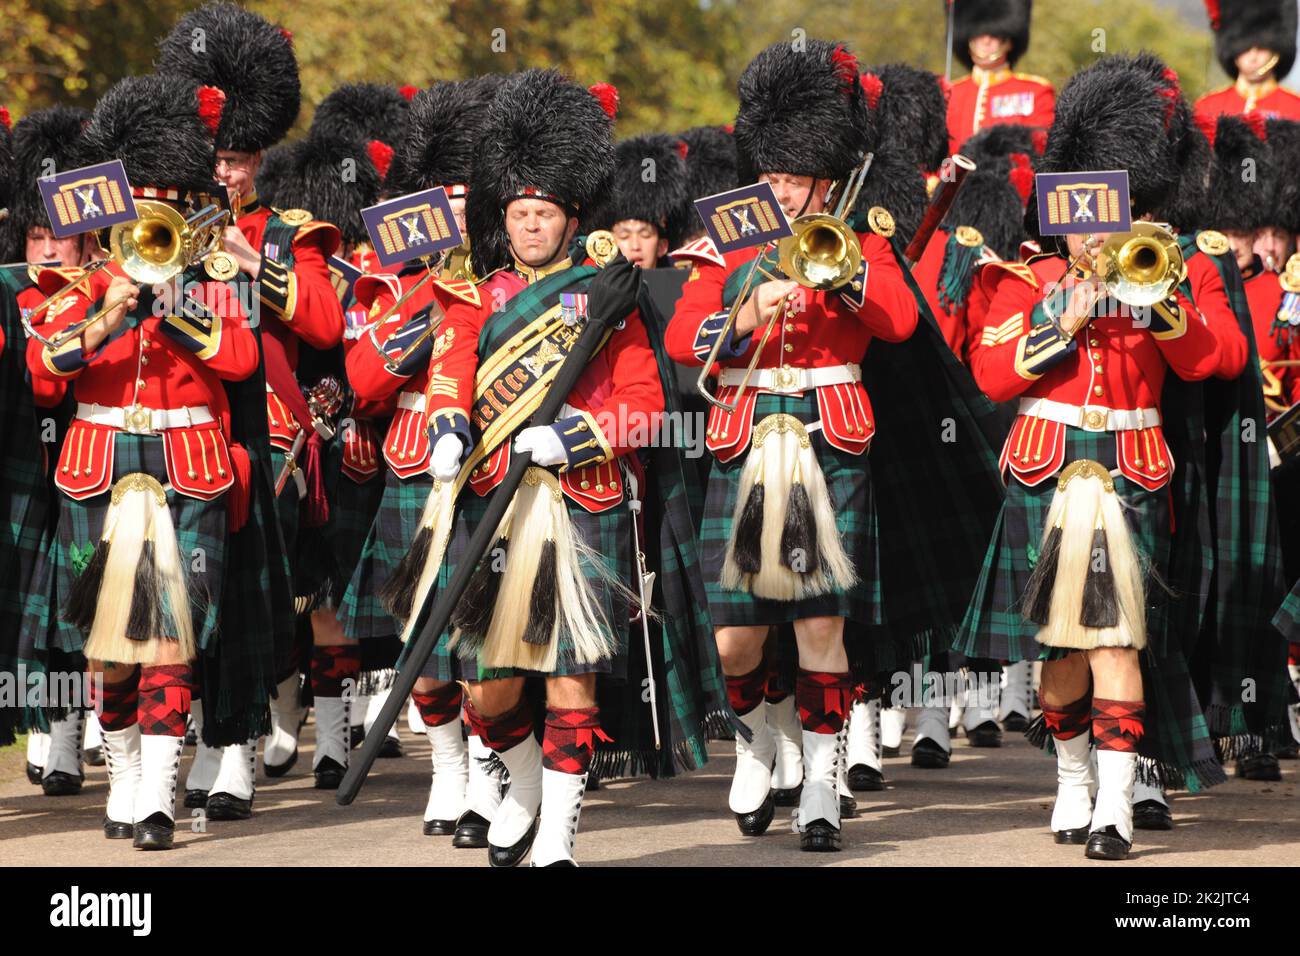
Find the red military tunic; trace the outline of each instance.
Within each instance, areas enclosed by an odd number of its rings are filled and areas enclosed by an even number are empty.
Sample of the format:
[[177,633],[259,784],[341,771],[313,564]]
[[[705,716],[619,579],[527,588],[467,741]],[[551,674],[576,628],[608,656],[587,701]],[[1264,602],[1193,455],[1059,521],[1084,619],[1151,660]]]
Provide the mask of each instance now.
[[[887,239],[872,232],[860,234],[864,266],[853,282],[829,292],[797,288],[794,306],[764,346],[757,367],[772,370],[773,388],[751,388],[732,414],[714,408],[706,432],[706,447],[725,461],[748,448],[755,396],[761,392],[805,391],[797,386],[813,369],[843,369],[861,362],[873,337],[896,343],[907,339],[915,330],[919,315],[916,301],[907,285]],[[760,250],[758,246],[721,256],[709,246],[694,253],[695,265],[667,329],[665,343],[669,355],[680,363],[700,367],[723,328],[728,309],[722,299],[727,278],[740,267],[748,268]],[[814,385],[828,443],[856,455],[865,451],[875,430],[871,406],[859,374],[831,384]],[[751,335],[724,343],[717,365],[744,369],[763,334],[762,326]],[[718,395],[725,402],[735,395],[737,386],[723,386]]]
[[[342,307],[332,281],[328,260],[339,248],[340,238],[337,228],[325,222],[310,221],[297,228],[292,241],[293,269],[288,271],[278,260],[279,250],[265,247],[265,230],[274,210],[262,205],[254,196],[245,201],[237,224],[250,246],[262,253],[262,265],[256,280],[260,301],[263,333],[272,337],[281,345],[291,371],[298,369],[298,339],[317,349],[327,349],[339,344],[343,335],[344,323]],[[286,451],[291,449],[298,429],[310,427],[310,422],[300,422],[268,385],[268,415],[272,445]],[[269,370],[268,380],[274,377]]]
[[1300,400],[1300,367],[1283,365],[1274,367],[1270,363],[1300,360],[1300,336],[1293,334],[1288,324],[1280,345],[1274,323],[1285,305],[1293,309],[1300,305],[1295,294],[1285,292],[1281,284],[1281,277],[1263,268],[1257,256],[1252,265],[1243,275],[1245,289],[1261,364],[1264,370],[1264,388],[1270,419],[1283,409]]
[[1046,128],[1050,127],[1054,118],[1055,94],[1052,84],[1043,77],[1015,72],[1007,67],[991,72],[977,68],[970,75],[952,84],[948,101],[949,151],[955,153],[975,133],[988,126],[999,124],[1025,125]]
[[[17,293],[16,300],[23,315],[28,316],[45,301],[46,294],[39,285],[39,275],[47,275],[46,282],[51,290],[55,291],[80,274],[82,270],[74,268],[28,266],[28,275],[33,283]],[[66,394],[68,383],[64,381],[52,381],[32,378],[35,405],[50,408],[57,406]],[[48,307],[32,321],[34,325],[43,336],[50,337],[50,333],[43,326],[54,323],[66,310],[76,307],[76,296],[67,296]],[[110,280],[100,272],[89,277],[83,285],[87,293],[97,292],[101,295]]]
[[1241,375],[1248,360],[1248,344],[1241,331],[1218,269],[1208,254],[1191,254],[1187,260],[1187,281],[1190,288],[1192,301],[1219,342],[1220,359],[1213,376],[1231,381]]
[[1279,118],[1300,120],[1300,96],[1272,82],[1256,90],[1240,82],[1206,94],[1197,101],[1194,107],[1194,113],[1199,125],[1204,129],[1212,140],[1219,115],[1240,115],[1259,111],[1266,118]]
[[958,358],[964,360],[967,347],[968,312],[978,285],[978,269],[984,262],[996,261],[996,256],[986,247],[980,247],[979,260],[972,273],[964,300],[959,305],[944,296],[940,287],[946,253],[951,233],[939,228],[931,238],[912,272],[949,347]]
[[[221,380],[237,381],[249,376],[259,365],[258,346],[240,302],[225,283],[205,281],[187,289],[177,315],[144,317],[134,328],[125,323],[91,355],[84,354],[79,337],[52,353],[34,338],[27,344],[27,362],[34,381],[71,387],[78,403],[77,417],[65,440],[55,483],[72,497],[81,498],[107,491],[112,475],[112,436],[123,429],[160,433],[166,443],[168,477],[179,492],[208,499],[228,490],[235,480],[230,460],[229,406]],[[73,291],[74,306],[67,308],[48,327],[53,334],[82,318],[94,299],[80,291]],[[105,282],[95,289],[95,299],[102,297]],[[121,274],[115,264],[103,271]]]
[[[1058,256],[1044,256],[1029,264],[999,263],[986,266],[980,278],[990,302],[982,332],[971,344],[971,369],[980,388],[994,401],[1021,400],[1020,413],[1002,452],[1001,465],[1026,485],[1036,485],[1054,476],[1064,464],[1067,427],[1116,433],[1118,467],[1125,476],[1152,491],[1167,483],[1174,469],[1159,421],[1160,397],[1167,369],[1187,380],[1201,380],[1214,374],[1220,363],[1219,340],[1188,300],[1178,293],[1175,308],[1152,306],[1146,328],[1122,307],[1092,320],[1071,337],[1041,321],[1048,284],[1062,277],[1066,263]],[[1055,298],[1047,314],[1065,310],[1068,293]]]

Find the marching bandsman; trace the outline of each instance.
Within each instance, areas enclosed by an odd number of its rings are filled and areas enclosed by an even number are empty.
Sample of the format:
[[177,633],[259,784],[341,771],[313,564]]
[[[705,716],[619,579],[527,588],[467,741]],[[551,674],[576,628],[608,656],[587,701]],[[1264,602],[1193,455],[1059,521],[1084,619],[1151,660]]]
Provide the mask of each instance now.
[[[328,350],[339,346],[343,330],[342,309],[331,280],[328,259],[339,247],[339,230],[301,210],[271,210],[259,202],[254,186],[264,151],[282,139],[297,118],[300,102],[298,67],[290,35],[257,15],[227,2],[215,2],[185,15],[160,43],[158,70],[199,83],[218,85],[228,94],[217,137],[216,178],[224,185],[237,221],[225,231],[224,246],[243,272],[255,279],[267,384],[267,413],[275,464],[283,536],[299,606],[310,603],[294,566],[299,523],[320,524],[327,513],[320,471],[321,441],[297,375],[300,355],[305,349]],[[202,745],[186,782],[187,806],[205,806],[211,819],[246,819],[252,810],[256,740],[218,756]],[[332,689],[357,674],[348,654],[330,656],[345,640],[325,622],[314,630],[314,643],[325,650],[313,654],[313,668]],[[288,656],[292,633],[276,636]],[[201,730],[204,708],[195,708],[195,724]]]
[[[438,583],[461,561],[477,561],[473,577],[429,663],[443,681],[469,673],[470,720],[510,774],[510,785],[488,828],[489,863],[513,867],[531,851],[531,865],[570,865],[593,747],[604,735],[595,695],[598,675],[622,676],[626,663],[632,530],[625,501],[635,448],[647,442],[664,404],[661,375],[638,313],[639,271],[619,256],[602,271],[573,243],[581,214],[595,201],[613,169],[612,123],[618,93],[606,83],[586,91],[554,71],[532,70],[507,78],[490,107],[473,165],[466,213],[481,305],[455,301],[445,312],[442,348],[435,347],[427,394],[434,477],[441,483],[465,474]],[[591,360],[555,423],[520,428],[545,395],[548,365],[563,361],[588,315],[599,316],[614,331]],[[466,555],[464,548],[515,455],[527,455],[532,463],[488,554]],[[528,676],[545,678],[547,712],[539,745],[531,703],[521,695]]]
[[[224,592],[226,529],[248,509],[249,455],[232,440],[231,407],[221,383],[245,379],[258,368],[258,345],[234,291],[191,264],[183,284],[143,290],[113,265],[108,289],[83,295],[48,328],[56,334],[99,308],[98,319],[53,349],[33,337],[26,354],[33,379],[69,385],[77,403],[76,418],[64,443],[55,479],[60,495],[58,586],[68,650],[82,650],[103,690],[98,702],[111,787],[103,831],[110,838],[132,838],[139,849],[164,849],[172,846],[176,778],[195,676],[192,665],[202,653],[209,672],[227,674],[214,660],[214,643],[235,660],[251,661],[243,645],[261,638],[219,628],[218,608]],[[120,81],[97,105],[82,142],[83,158],[93,163],[120,157],[136,196],[181,209],[192,192],[212,191],[213,142],[225,94],[173,77],[147,76]],[[241,673],[225,704],[243,700],[250,713],[235,716],[243,727],[255,726],[266,703],[254,694],[255,673]]]
[[[749,298],[739,306],[734,330],[725,331],[728,309],[759,248],[716,256],[717,262],[698,265],[668,328],[667,349],[676,361],[700,366],[718,336],[725,333],[719,382],[724,397],[735,395],[757,332],[784,313],[748,392],[735,413],[712,415],[706,444],[715,457],[706,499],[703,550],[705,581],[731,703],[751,737],[737,736],[738,766],[729,801],[743,834],[759,835],[773,820],[771,778],[775,747],[763,704],[766,676],[762,647],[770,626],[793,621],[800,671],[795,692],[802,723],[804,780],[797,813],[802,848],[815,851],[838,850],[841,837],[837,779],[841,756],[840,737],[853,689],[844,642],[845,619],[865,626],[880,622],[871,482],[865,461],[875,424],[857,364],[874,337],[900,342],[915,330],[918,312],[887,239],[873,231],[858,236],[867,274],[836,292],[812,292],[787,279],[757,282]],[[741,163],[771,184],[787,217],[823,211],[831,180],[842,179],[862,162],[870,142],[868,108],[854,55],[841,45],[812,39],[801,52],[779,43],[758,54],[739,79],[740,107],[735,132]],[[782,554],[781,538],[793,528],[799,553]],[[873,229],[883,227],[884,217],[874,216]]]
[[620,251],[629,262],[644,269],[654,269],[664,261],[669,251],[678,247],[684,237],[688,217],[696,219],[688,194],[687,162],[690,148],[685,140],[666,134],[645,134],[619,142],[615,152],[615,170],[606,196],[597,208],[583,217],[583,231],[607,230],[613,233]]
[[1260,112],[1266,118],[1300,119],[1300,95],[1279,85],[1292,69],[1296,56],[1297,0],[1205,0],[1210,23],[1215,35],[1215,54],[1224,71],[1234,81],[1231,85],[1204,95],[1195,104],[1196,119],[1208,130],[1213,130],[1217,116],[1225,114],[1234,115]]
[[[1021,410],[1001,456],[1009,486],[1001,520],[958,645],[965,652],[1009,660],[1043,659],[1042,700],[1044,725],[1056,741],[1059,788],[1051,825],[1058,843],[1086,843],[1090,858],[1124,859],[1132,842],[1132,790],[1143,733],[1171,735],[1185,728],[1145,724],[1146,700],[1164,703],[1139,664],[1139,652],[1150,643],[1157,665],[1174,653],[1159,610],[1147,613],[1152,584],[1141,569],[1165,575],[1171,546],[1167,489],[1175,464],[1161,426],[1160,395],[1167,374],[1200,381],[1219,367],[1219,340],[1189,301],[1176,292],[1141,316],[1109,298],[1085,270],[1102,237],[1069,236],[1070,263],[1060,256],[986,266],[981,279],[991,295],[983,333],[972,345],[971,364],[980,387],[996,402],[1019,398]],[[1086,172],[1127,168],[1135,219],[1158,209],[1176,183],[1176,158],[1161,109],[1161,83],[1129,58],[1110,58],[1076,75],[1062,93],[1041,170]],[[1096,807],[1091,806],[1090,731],[1097,748]]]
[[[79,109],[58,106],[33,112],[17,123],[12,133],[15,163],[15,196],[9,218],[0,227],[14,237],[18,255],[28,264],[26,269],[5,269],[5,277],[24,316],[33,312],[45,297],[37,282],[43,266],[58,266],[66,277],[73,278],[97,248],[92,234],[83,233],[64,239],[55,238],[37,186],[37,178],[74,167],[80,136],[89,114]],[[42,773],[34,780],[49,796],[79,793],[82,783],[82,728],[95,719],[93,712],[69,711],[51,720],[48,735],[33,727],[28,739],[29,767],[39,767]],[[32,562],[31,595],[22,618],[23,645],[42,657],[46,654],[54,600],[49,558]],[[62,405],[67,390],[64,384],[36,383],[36,406],[49,408]],[[61,310],[74,306],[70,297],[34,316],[36,324],[53,322]],[[67,415],[62,411],[54,415],[60,434],[65,428]],[[58,453],[58,440],[47,447],[47,461]],[[53,546],[53,526],[46,526],[46,546]],[[101,276],[89,281],[107,283]]]
[[1040,76],[1014,72],[1014,66],[1029,46],[1032,0],[945,0],[945,13],[952,16],[953,30],[950,40],[953,54],[972,71],[970,75],[951,84],[948,101],[949,152],[959,152],[966,140],[986,126],[1005,123],[1047,128],[1052,122],[1055,105],[1055,93],[1051,84]]
[[740,185],[737,169],[737,160],[733,129],[728,126],[695,126],[681,133],[680,138],[687,146],[685,158],[687,184],[685,192],[685,209],[681,215],[684,232],[682,243],[687,245],[705,235],[702,222],[695,213],[694,200],[726,191]]
[[[444,471],[459,461],[459,451],[447,461],[438,457],[425,425],[433,372],[458,332],[429,332],[435,315],[460,300],[477,307],[482,297],[465,273],[458,274],[450,256],[440,265],[416,261],[395,274],[369,275],[358,280],[356,294],[372,325],[348,354],[346,371],[359,401],[392,417],[382,442],[383,494],[341,604],[340,621],[347,638],[386,656],[388,667],[395,661],[416,582],[402,573],[404,549],[417,537],[438,467]],[[500,773],[487,770],[489,752],[472,727],[467,746],[462,733],[462,687],[433,667],[416,683],[413,698],[432,749],[433,778],[422,831],[429,836],[452,836],[456,848],[487,847],[487,827],[500,801]],[[473,155],[500,78],[483,77],[471,80],[439,82],[413,97],[406,132],[398,145],[384,188],[393,197],[438,187],[445,188],[463,237]],[[332,759],[346,768],[346,752]]]

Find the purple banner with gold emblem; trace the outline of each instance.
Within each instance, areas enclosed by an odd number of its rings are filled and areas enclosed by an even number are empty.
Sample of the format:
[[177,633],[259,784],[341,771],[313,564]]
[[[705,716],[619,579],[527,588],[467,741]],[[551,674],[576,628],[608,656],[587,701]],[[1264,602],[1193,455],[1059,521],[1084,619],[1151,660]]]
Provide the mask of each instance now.
[[56,239],[61,239],[135,220],[137,216],[129,182],[121,159],[106,162],[36,179]]
[[790,236],[792,231],[769,183],[759,183],[695,200],[695,205],[709,237],[720,253],[727,253]]
[[462,236],[453,214],[445,188],[439,187],[388,200],[362,210],[362,215],[380,266],[388,268],[414,258],[431,256],[461,244]]
[[1039,173],[1035,178],[1038,201],[1039,231],[1041,235],[1055,235],[1128,232],[1131,228],[1131,211],[1127,170],[1094,172]]

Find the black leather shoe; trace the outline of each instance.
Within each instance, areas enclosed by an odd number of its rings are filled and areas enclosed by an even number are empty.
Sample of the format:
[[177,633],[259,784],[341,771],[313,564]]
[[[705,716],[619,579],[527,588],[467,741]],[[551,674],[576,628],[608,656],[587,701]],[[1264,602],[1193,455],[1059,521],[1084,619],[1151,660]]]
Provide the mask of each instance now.
[[896,746],[892,746],[882,745],[882,757],[898,757],[900,754],[900,747]]
[[1007,733],[1022,733],[1027,730],[1030,724],[1029,718],[1024,715],[1012,711],[1002,723],[1003,730]]
[[83,751],[83,760],[87,765],[99,767],[105,765],[105,759],[103,755],[102,747],[93,747]]
[[808,824],[800,835],[800,847],[802,851],[813,852],[835,852],[841,850],[841,831],[822,818]]
[[313,770],[315,780],[314,789],[337,790],[341,783],[346,772],[345,768],[331,758],[325,756]]
[[42,782],[43,772],[43,767],[39,767],[29,762],[26,765],[26,775],[29,782],[33,785],[40,786]]
[[44,793],[48,796],[68,796],[77,794],[81,791],[84,777],[60,771],[53,771],[42,778],[40,782]]
[[1277,758],[1272,754],[1258,754],[1239,758],[1236,764],[1236,775],[1249,780],[1274,782],[1282,779],[1280,767]]
[[854,819],[857,815],[857,805],[855,800],[850,796],[840,794],[839,799],[841,820],[846,819]]
[[435,819],[424,821],[422,829],[423,835],[428,836],[453,836],[457,831],[457,824],[456,820]]
[[131,839],[134,835],[134,829],[132,823],[126,823],[113,821],[106,817],[104,818],[103,825],[104,836],[108,839]]
[[162,812],[151,814],[146,820],[134,824],[134,832],[133,847],[144,850],[164,850],[171,849],[174,841],[175,825],[173,820]]
[[1280,759],[1292,760],[1300,758],[1300,744],[1293,743],[1280,748],[1274,752],[1274,756]]
[[1123,839],[1114,826],[1110,825],[1103,829],[1092,832],[1087,841],[1085,852],[1087,858],[1092,859],[1119,861],[1127,859],[1132,843]]
[[204,790],[191,789],[186,791],[183,804],[186,809],[201,809],[206,808],[209,794],[209,792]]
[[1144,800],[1135,804],[1133,808],[1133,825],[1135,829],[1165,831],[1172,830],[1174,825],[1169,807],[1157,800]]
[[1055,843],[1059,845],[1082,845],[1087,843],[1089,835],[1089,828],[1085,826],[1059,831],[1053,831],[1054,839]]
[[487,848],[489,844],[487,837],[489,821],[473,811],[466,811],[456,822],[452,844],[453,848]]
[[290,769],[297,763],[299,752],[296,747],[286,762],[278,765],[272,765],[264,761],[263,769],[267,777],[272,778],[280,778],[287,774]]
[[970,746],[981,748],[999,748],[1002,743],[1002,730],[995,721],[985,721],[974,728],[966,731],[966,735]]
[[208,817],[213,820],[224,820],[228,821],[245,820],[251,818],[252,798],[246,799],[239,798],[225,792],[209,793],[206,806]]
[[350,725],[349,734],[349,745],[350,749],[355,749],[363,742],[366,736],[363,723],[356,725]]
[[386,736],[377,755],[379,759],[388,759],[399,758],[403,756],[403,752],[400,740],[390,736]]
[[537,822],[535,818],[527,833],[512,847],[499,847],[489,844],[489,865],[498,868],[507,868],[517,866],[530,851],[536,832]]
[[911,754],[911,762],[913,766],[925,769],[943,769],[948,767],[951,754],[929,738],[923,738],[914,745]]
[[856,764],[848,769],[848,780],[850,788],[855,792],[870,791],[885,791],[885,781],[882,773],[878,770],[863,764]]
[[770,791],[765,800],[756,810],[746,813],[736,813],[735,818],[741,833],[746,836],[761,836],[768,828],[774,818],[776,803],[773,795]]
[[794,788],[782,789],[772,789],[771,794],[777,807],[793,807],[798,805],[802,790],[802,783]]

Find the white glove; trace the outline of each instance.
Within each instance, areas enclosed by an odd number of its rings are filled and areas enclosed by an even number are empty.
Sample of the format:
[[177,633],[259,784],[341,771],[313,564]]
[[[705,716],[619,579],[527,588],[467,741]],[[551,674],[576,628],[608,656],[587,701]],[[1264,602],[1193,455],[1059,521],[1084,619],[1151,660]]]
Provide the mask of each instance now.
[[444,435],[438,438],[431,453],[429,469],[434,478],[440,481],[452,481],[459,472],[464,448],[464,444],[459,435],[453,433]]
[[521,454],[530,454],[533,462],[543,467],[563,464],[567,462],[567,456],[562,442],[555,429],[549,426],[537,426],[524,429],[516,438],[514,444],[514,452]]

